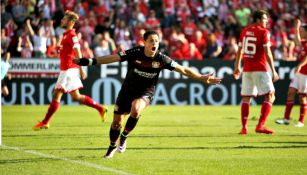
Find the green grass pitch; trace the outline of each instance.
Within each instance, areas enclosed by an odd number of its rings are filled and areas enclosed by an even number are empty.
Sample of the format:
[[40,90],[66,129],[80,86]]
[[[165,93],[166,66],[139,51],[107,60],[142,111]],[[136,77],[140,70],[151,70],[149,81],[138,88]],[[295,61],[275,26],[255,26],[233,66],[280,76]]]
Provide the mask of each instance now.
[[275,125],[274,120],[281,117],[284,111],[284,106],[273,106],[267,125],[277,132],[272,135],[255,134],[254,130],[259,116],[260,106],[251,106],[248,124],[249,128],[249,134],[245,136],[239,135],[240,127],[240,106],[150,106],[144,112],[136,128],[130,135],[127,141],[127,149],[125,153],[115,153],[113,159],[102,159],[109,143],[108,133],[112,116],[113,107],[111,105],[106,123],[102,123],[96,110],[82,106],[70,106],[62,105],[53,118],[49,130],[33,131],[31,127],[43,118],[48,106],[2,106],[2,146],[0,146],[0,175],[24,174],[43,175],[67,174],[80,175],[113,174],[168,175],[178,175],[182,174],[191,175],[214,175],[218,174],[241,175],[275,175],[292,175],[307,174],[307,126],[298,129],[293,126],[298,118],[299,107],[295,106],[292,113],[293,121],[289,126]]

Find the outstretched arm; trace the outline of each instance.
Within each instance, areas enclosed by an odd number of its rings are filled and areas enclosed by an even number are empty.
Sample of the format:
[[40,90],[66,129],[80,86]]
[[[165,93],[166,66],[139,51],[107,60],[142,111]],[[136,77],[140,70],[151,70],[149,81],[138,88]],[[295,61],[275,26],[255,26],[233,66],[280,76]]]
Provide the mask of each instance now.
[[113,54],[115,55],[110,55],[98,57],[97,58],[93,57],[95,58],[91,58],[87,59],[89,58],[74,59],[73,62],[76,64],[83,66],[88,66],[100,64],[106,64],[115,62],[119,62],[121,60],[119,55],[117,54]]
[[193,79],[200,81],[207,84],[218,84],[220,83],[222,79],[217,77],[215,77],[213,73],[205,75],[203,75],[199,73],[188,67],[187,67],[177,64],[176,68],[175,66],[175,71],[180,73],[181,74]]

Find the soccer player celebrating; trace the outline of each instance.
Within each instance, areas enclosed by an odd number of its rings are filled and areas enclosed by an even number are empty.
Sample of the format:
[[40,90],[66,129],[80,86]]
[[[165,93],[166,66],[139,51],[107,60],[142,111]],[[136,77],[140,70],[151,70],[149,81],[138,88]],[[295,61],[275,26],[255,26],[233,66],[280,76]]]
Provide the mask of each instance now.
[[77,101],[85,105],[96,109],[99,113],[103,122],[106,116],[107,108],[104,106],[99,104],[94,101],[90,97],[80,94],[79,89],[83,87],[80,77],[85,80],[86,74],[80,66],[73,63],[73,58],[81,58],[82,56],[80,49],[80,45],[75,31],[73,28],[76,21],[78,20],[79,16],[75,13],[71,11],[66,11],[64,16],[61,21],[61,26],[67,30],[63,35],[59,50],[60,60],[60,73],[53,92],[53,96],[52,101],[45,116],[45,118],[33,127],[34,130],[47,129],[52,115],[56,112],[60,105],[60,101],[63,94],[69,92],[73,100]]
[[[262,106],[259,121],[256,127],[255,132],[260,133],[272,134],[273,130],[268,129],[265,125],[265,122],[270,112],[273,103],[275,99],[275,91],[273,83],[279,79],[279,77],[274,67],[273,62],[273,57],[270,48],[270,36],[269,32],[266,28],[268,21],[267,11],[261,10],[256,10],[253,15],[253,19],[254,23],[248,26],[241,31],[239,43],[239,48],[237,52],[234,70],[233,74],[235,79],[239,78],[241,71],[240,65],[243,58],[243,63],[242,85],[241,94],[243,98],[241,106],[241,115],[242,129],[240,134],[247,134],[247,121],[249,113],[250,101],[253,96],[261,95],[265,96]],[[272,70],[273,81],[267,69],[267,62]]]
[[301,22],[298,18],[295,23],[295,44],[302,47],[302,49],[299,60],[301,61],[298,65],[296,69],[296,74],[289,86],[287,99],[285,111],[284,115],[284,119],[275,120],[277,124],[283,124],[288,125],[290,122],[290,114],[293,107],[295,98],[295,94],[298,92],[299,96],[300,108],[300,113],[299,122],[294,126],[297,127],[303,127],[304,125],[304,121],[307,105],[307,96],[306,98],[307,92],[307,64],[306,66],[307,60],[307,25],[303,26],[300,34],[301,24]]
[[[144,46],[140,46],[124,51],[122,51],[117,54],[88,59],[84,58],[74,60],[76,63],[83,66],[101,64],[106,64],[114,62],[128,61],[128,70],[124,81],[116,101],[114,109],[114,117],[111,125],[109,134],[110,140],[110,145],[104,157],[107,158],[112,158],[117,148],[118,152],[124,152],[126,149],[126,139],[128,135],[135,127],[143,110],[149,105],[153,98],[157,83],[160,71],[163,69],[173,70],[191,78],[207,84],[217,84],[221,82],[221,78],[217,78],[213,74],[203,75],[198,73],[187,67],[182,66],[178,64],[169,57],[163,54],[158,50],[160,38],[158,32],[150,30],[152,31],[146,31],[143,37],[144,41]],[[127,114],[130,114],[123,131],[121,132],[122,124],[123,120]],[[118,149],[116,146],[119,135],[120,137]]]

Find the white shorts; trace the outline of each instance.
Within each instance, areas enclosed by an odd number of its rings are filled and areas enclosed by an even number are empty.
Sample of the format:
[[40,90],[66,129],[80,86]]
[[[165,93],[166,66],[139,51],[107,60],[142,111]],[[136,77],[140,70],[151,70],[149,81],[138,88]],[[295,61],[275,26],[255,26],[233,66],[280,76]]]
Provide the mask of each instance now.
[[267,94],[275,91],[274,85],[273,84],[272,79],[269,73],[267,72],[243,72],[242,77],[242,84],[241,95],[244,96],[259,96]]
[[307,75],[306,75],[299,73],[295,75],[291,82],[289,86],[290,87],[297,89],[299,94],[307,94]]
[[63,91],[64,93],[71,92],[75,90],[79,89],[83,87],[83,85],[80,79],[80,73],[79,68],[72,68],[64,71],[60,71],[60,73],[55,86],[55,89],[59,89]]

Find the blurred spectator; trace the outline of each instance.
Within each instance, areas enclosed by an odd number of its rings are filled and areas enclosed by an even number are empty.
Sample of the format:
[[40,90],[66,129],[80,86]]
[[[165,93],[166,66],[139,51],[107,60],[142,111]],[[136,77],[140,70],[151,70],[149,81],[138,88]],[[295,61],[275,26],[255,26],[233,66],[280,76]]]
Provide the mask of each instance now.
[[29,14],[27,14],[27,10],[26,9],[20,2],[20,0],[15,0],[15,4],[12,9],[12,13],[15,21],[18,26],[21,26],[24,22],[24,21]]
[[23,5],[25,8],[27,12],[27,14],[30,14],[34,12],[35,11],[36,1],[37,0],[23,0]]
[[129,31],[126,25],[125,21],[121,20],[120,21],[119,19],[118,24],[115,29],[115,41],[118,46],[119,44],[120,43],[125,40],[125,33],[128,32],[129,32]]
[[198,30],[195,33],[194,32],[195,36],[193,40],[192,41],[195,45],[196,47],[202,55],[203,55],[206,49],[206,43],[205,36],[203,36],[203,33],[199,30]]
[[14,36],[15,34],[15,32],[18,27],[15,23],[13,19],[11,19],[6,23],[5,27],[4,27],[7,33],[7,36],[10,37]]
[[57,41],[56,37],[51,37],[51,43],[47,48],[46,54],[47,58],[58,58],[59,56],[58,52]]
[[89,46],[89,44],[86,40],[84,41],[83,42],[81,46],[81,49],[82,57],[89,58],[95,57],[94,56],[94,54],[92,50]]
[[206,16],[210,17],[217,16],[217,12],[216,11],[218,10],[216,10],[219,6],[219,0],[203,0],[203,5],[205,13]]
[[1,28],[4,28],[9,21],[12,20],[13,20],[13,15],[12,17],[11,13],[7,12],[6,9],[5,2],[4,4],[2,0],[1,2]]
[[82,33],[83,37],[84,37],[83,40],[87,41],[90,46],[92,42],[92,37],[93,37],[95,33],[94,34],[94,29],[93,27],[89,25],[89,21],[86,17],[83,21],[83,24],[82,22],[81,26],[78,31]]
[[104,39],[101,39],[100,44],[94,48],[94,53],[95,57],[105,56],[106,55],[110,55],[111,53],[111,49],[108,44],[108,41]]
[[163,0],[162,4],[163,14],[163,18],[161,22],[162,23],[162,27],[164,28],[168,28],[172,27],[175,23],[176,22],[175,9],[175,0]]
[[111,53],[115,53],[117,49],[116,46],[115,42],[114,41],[111,37],[109,32],[108,31],[104,31],[106,32],[103,32],[102,37],[104,39],[108,42],[109,47],[111,51]]
[[189,46],[189,51],[187,56],[186,54],[187,59],[190,60],[196,60],[200,61],[203,60],[202,54],[201,54],[197,48],[194,43],[190,43]]
[[221,44],[218,43],[217,40],[216,36],[213,34],[209,34],[208,37],[207,41],[207,45],[204,56],[204,59],[214,59],[219,58],[217,57],[221,54],[222,50]]
[[149,14],[145,22],[145,25],[147,30],[151,30],[158,29],[160,26],[160,22],[156,17],[155,11],[154,10],[150,10]]
[[223,53],[222,53],[224,61],[225,60],[235,60],[237,51],[238,51],[238,46],[236,38],[233,36],[231,37],[229,37],[226,44],[224,46],[222,50],[223,50]]
[[124,40],[119,41],[118,44],[119,46],[125,50],[127,50],[131,48],[132,48],[132,42],[130,38],[130,34],[129,32],[125,32],[124,36]]
[[0,54],[3,54],[5,51],[6,53],[9,46],[11,39],[7,36],[6,32],[7,33],[5,29],[3,28],[1,28],[1,51],[4,52]]
[[73,11],[75,7],[77,4],[77,0],[60,0],[60,4],[62,4],[65,12],[67,10]]
[[191,42],[192,41],[196,31],[197,27],[196,25],[190,17],[188,18],[184,21],[181,23],[180,27],[183,32],[185,35],[185,36],[188,40],[189,41]]
[[289,39],[285,30],[285,27],[283,26],[277,26],[276,29],[277,30],[274,35],[275,37],[276,47],[278,48],[282,48],[283,58],[283,60],[290,61],[295,61],[294,55],[294,51],[295,45],[294,41],[289,40]]
[[249,23],[249,22],[251,11],[249,8],[245,7],[243,3],[240,3],[239,6],[240,7],[236,9],[234,13],[235,13],[235,16],[240,25],[240,27],[244,27],[248,25]]
[[24,44],[22,40],[23,40],[21,36],[20,38],[19,36],[18,41],[17,51],[21,53],[22,54],[20,54],[22,58],[32,58],[33,46],[28,35],[27,35]]
[[43,30],[42,28],[38,28],[37,30],[37,34],[36,35],[32,27],[29,18],[26,22],[26,25],[31,36],[32,36],[34,45],[34,57],[37,57],[46,58],[47,44],[48,34],[47,36],[43,35]]
[[226,0],[221,0],[220,3],[220,5],[218,7],[218,18],[219,18],[221,23],[225,23],[227,21],[227,17],[229,12],[229,8],[226,2]]

